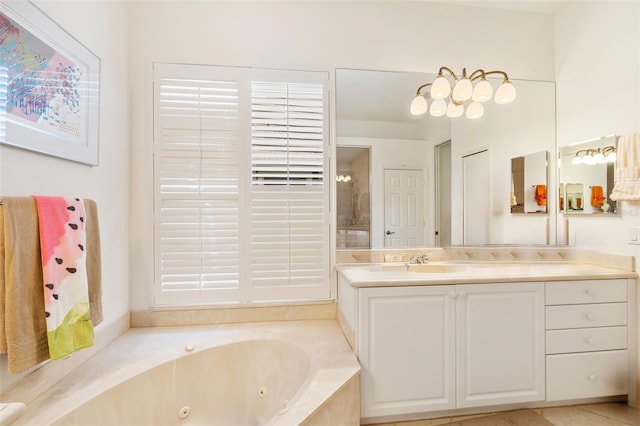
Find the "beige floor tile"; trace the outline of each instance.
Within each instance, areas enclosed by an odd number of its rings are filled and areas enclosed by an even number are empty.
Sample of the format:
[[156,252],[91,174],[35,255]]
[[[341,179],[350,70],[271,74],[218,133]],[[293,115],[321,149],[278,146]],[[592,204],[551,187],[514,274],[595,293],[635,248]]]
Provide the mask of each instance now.
[[558,426],[620,426],[625,424],[613,419],[604,417],[598,414],[575,407],[555,407],[553,408],[544,408],[542,413],[543,417],[550,421],[553,425]]
[[640,416],[637,408],[630,407],[625,403],[604,403],[602,404],[594,404],[575,406],[578,408],[609,418],[616,420],[625,424],[635,426],[640,424]]
[[413,421],[401,422],[394,422],[395,426],[437,426],[449,424],[451,421],[451,419],[447,417],[443,418],[427,419]]
[[552,426],[552,424],[541,416],[532,410],[527,409],[525,410],[520,410],[495,414],[478,418],[458,422],[453,424],[461,426],[511,426],[515,425],[520,426]]
[[454,423],[471,419],[483,417],[495,414],[492,412],[488,413],[485,413],[469,415],[460,416],[456,416],[451,418],[451,422]]

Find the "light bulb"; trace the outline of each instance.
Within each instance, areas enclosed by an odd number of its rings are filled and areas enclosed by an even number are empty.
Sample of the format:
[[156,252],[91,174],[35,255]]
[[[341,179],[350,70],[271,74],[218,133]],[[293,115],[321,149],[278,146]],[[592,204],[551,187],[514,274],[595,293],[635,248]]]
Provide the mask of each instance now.
[[584,164],[591,165],[595,164],[595,160],[593,156],[594,155],[588,154],[583,157],[582,161]]
[[477,119],[481,118],[484,114],[484,108],[482,104],[477,102],[472,102],[469,106],[466,113],[466,117],[470,119]]
[[596,163],[601,164],[606,163],[606,161],[603,153],[599,151],[594,155],[595,164]]
[[617,158],[616,152],[614,151],[610,152],[609,152],[606,158],[607,161],[611,163],[615,163]]
[[507,104],[513,102],[516,98],[516,91],[514,86],[509,80],[505,80],[498,88],[495,94],[495,102],[498,104]]
[[412,115],[421,115],[425,113],[428,109],[427,102],[425,98],[421,95],[420,94],[416,94],[416,95],[412,101],[410,107],[410,111]]
[[439,117],[444,115],[447,109],[447,107],[446,102],[442,99],[436,99],[431,105],[430,110],[430,114],[435,117]]
[[473,86],[470,80],[465,77],[457,82],[453,90],[452,97],[455,100],[459,102],[464,102],[470,99],[472,95],[473,91]]
[[490,83],[485,79],[483,79],[479,82],[478,82],[473,91],[472,99],[476,102],[485,102],[492,98],[493,94],[493,89]]
[[447,107],[446,115],[450,118],[456,118],[462,116],[464,109],[463,105],[461,104],[456,105],[454,102],[450,102]]
[[449,81],[443,76],[438,76],[433,82],[431,88],[431,97],[434,99],[443,99],[449,96],[451,92],[451,87]]
[[576,156],[573,157],[572,162],[573,165],[577,165],[582,164],[582,158],[576,155]]

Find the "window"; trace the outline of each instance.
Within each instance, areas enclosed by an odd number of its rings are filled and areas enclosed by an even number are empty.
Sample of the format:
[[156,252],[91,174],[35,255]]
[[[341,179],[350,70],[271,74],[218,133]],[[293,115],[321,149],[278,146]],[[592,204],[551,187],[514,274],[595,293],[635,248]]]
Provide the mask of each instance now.
[[330,298],[328,223],[328,188],[324,180],[328,170],[327,135],[327,73],[296,72],[224,67],[155,63],[154,68],[154,143],[156,267],[155,305],[171,305],[325,299]]

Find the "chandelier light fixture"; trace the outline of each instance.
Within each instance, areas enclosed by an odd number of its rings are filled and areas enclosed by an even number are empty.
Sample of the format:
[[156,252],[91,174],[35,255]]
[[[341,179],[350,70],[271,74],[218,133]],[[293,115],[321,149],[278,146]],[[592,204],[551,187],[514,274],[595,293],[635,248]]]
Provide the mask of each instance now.
[[[466,109],[466,117],[470,119],[478,119],[484,115],[484,108],[483,103],[494,97],[496,104],[507,104],[513,102],[516,97],[516,90],[505,72],[497,70],[487,72],[479,68],[468,75],[465,67],[459,77],[449,67],[441,67],[433,82],[421,85],[417,90],[416,95],[411,103],[410,110],[413,115],[422,115],[429,111],[430,115],[437,117],[445,115],[450,118],[456,118],[462,116]],[[486,77],[495,74],[503,75],[503,80],[494,95],[492,86]],[[429,107],[428,101],[430,97],[433,101]],[[446,77],[444,72],[449,73]]]
[[572,160],[572,164],[576,165],[581,164],[592,165],[610,163],[616,163],[616,148],[613,146],[608,146],[603,148],[578,150]]

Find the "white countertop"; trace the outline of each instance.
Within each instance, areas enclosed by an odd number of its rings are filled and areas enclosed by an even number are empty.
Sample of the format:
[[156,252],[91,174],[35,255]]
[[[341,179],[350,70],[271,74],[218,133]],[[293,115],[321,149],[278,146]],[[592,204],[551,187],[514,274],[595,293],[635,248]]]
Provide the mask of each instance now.
[[453,284],[494,283],[517,282],[607,279],[618,279],[637,278],[638,274],[632,271],[573,261],[496,262],[434,261],[424,265],[399,263],[356,264],[352,263],[335,265],[337,270],[353,287],[378,287]]

